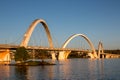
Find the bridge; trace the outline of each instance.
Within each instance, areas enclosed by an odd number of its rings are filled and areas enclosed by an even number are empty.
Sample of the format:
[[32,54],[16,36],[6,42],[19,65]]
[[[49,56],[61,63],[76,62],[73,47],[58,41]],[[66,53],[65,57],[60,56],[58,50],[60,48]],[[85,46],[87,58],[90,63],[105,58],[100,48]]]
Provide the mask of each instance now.
[[[38,46],[27,46],[26,49],[29,50],[34,50],[32,49],[37,50],[41,50],[54,51],[72,51],[83,52],[87,52],[87,53],[91,51],[85,50],[76,49],[62,48],[50,48]],[[16,45],[4,44],[0,44],[0,49],[2,50],[7,49],[11,50],[15,50],[20,47],[22,47],[20,45]]]
[[[16,45],[4,44],[0,44],[0,49],[4,49],[15,50],[20,47],[25,47],[27,49],[35,49],[44,50],[51,51],[51,55],[53,60],[54,60],[56,59],[54,51],[59,51],[59,54],[58,59],[67,59],[69,54],[72,52],[70,51],[75,51],[84,52],[89,53],[87,54],[91,57],[89,58],[100,58],[101,55],[105,55],[103,52],[103,48],[101,42],[99,45],[99,52],[97,53],[92,42],[91,41],[86,35],[82,34],[75,34],[69,37],[64,43],[61,48],[55,48],[53,44],[53,40],[52,39],[51,34],[47,25],[45,21],[41,19],[37,19],[33,21],[24,35],[24,36],[20,44],[21,45]],[[28,43],[33,32],[35,28],[40,22],[42,24],[45,31],[46,32],[49,44],[49,47],[46,48],[41,46],[28,46]],[[72,49],[67,49],[66,47],[70,42],[70,41],[74,39],[76,37],[82,37],[88,44],[90,48],[90,50],[86,50]]]
[[98,58],[120,58],[120,55],[118,54],[105,53],[104,50],[102,42],[99,42],[98,47]]

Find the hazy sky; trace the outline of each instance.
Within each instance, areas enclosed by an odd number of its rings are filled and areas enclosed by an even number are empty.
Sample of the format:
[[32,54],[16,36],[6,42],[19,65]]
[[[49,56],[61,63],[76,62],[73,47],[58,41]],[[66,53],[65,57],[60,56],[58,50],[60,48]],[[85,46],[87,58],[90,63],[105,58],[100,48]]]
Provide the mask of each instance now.
[[0,43],[8,43],[15,40],[19,37],[22,37],[26,30],[29,26],[33,20],[38,19],[44,19],[48,25],[50,30],[52,34],[56,39],[59,44],[62,45],[67,38],[72,35],[78,33],[86,34],[96,47],[99,41],[102,41],[104,45],[104,48],[109,49],[120,49],[120,4],[120,0],[0,0]]

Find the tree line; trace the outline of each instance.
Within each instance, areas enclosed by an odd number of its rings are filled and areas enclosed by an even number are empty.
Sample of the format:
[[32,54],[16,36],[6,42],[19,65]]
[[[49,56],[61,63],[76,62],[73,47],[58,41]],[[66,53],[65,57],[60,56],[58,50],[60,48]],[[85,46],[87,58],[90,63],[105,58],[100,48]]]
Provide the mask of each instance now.
[[114,50],[104,50],[105,53],[117,54],[120,54],[120,50],[118,49]]

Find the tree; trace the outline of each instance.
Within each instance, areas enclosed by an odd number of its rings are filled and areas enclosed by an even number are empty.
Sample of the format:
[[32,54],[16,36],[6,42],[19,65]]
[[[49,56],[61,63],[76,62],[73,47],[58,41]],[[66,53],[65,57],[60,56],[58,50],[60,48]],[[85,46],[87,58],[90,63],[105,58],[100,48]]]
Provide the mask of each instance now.
[[20,47],[16,50],[15,57],[15,61],[21,61],[21,62],[25,61],[30,58],[30,56],[27,51],[25,47]]

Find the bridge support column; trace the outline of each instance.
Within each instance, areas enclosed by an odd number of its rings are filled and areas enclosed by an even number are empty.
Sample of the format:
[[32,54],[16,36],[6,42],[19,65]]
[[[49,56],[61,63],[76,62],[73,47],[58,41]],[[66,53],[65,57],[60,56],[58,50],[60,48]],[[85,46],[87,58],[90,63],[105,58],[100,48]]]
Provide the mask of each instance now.
[[71,51],[60,51],[59,54],[58,59],[61,60],[67,59],[69,54],[70,54]]
[[65,51],[65,59],[67,59],[69,54],[72,52],[70,51]]
[[94,55],[94,59],[95,58],[100,58],[100,56],[98,57],[97,53],[95,51]]
[[60,60],[64,60],[65,58],[65,54],[64,56],[65,51],[60,51],[59,54],[58,59]]
[[102,58],[105,58],[105,55],[102,55]]
[[10,52],[10,50],[8,49],[5,50],[0,52],[0,61],[5,62],[7,63],[11,61]]
[[88,53],[88,54],[90,57],[91,58],[95,58],[93,54],[92,53]]
[[56,60],[55,53],[56,52],[51,51],[52,59],[52,60]]
[[100,60],[100,54],[98,52],[98,57]]

